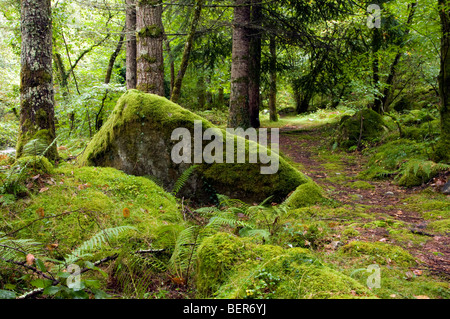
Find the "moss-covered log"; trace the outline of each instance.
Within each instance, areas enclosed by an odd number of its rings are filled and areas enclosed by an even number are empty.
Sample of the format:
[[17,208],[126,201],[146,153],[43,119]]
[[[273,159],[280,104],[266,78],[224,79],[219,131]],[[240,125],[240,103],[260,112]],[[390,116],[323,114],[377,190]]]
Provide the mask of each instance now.
[[[109,166],[120,169],[129,174],[141,176],[149,175],[160,181],[166,190],[172,190],[176,181],[186,169],[190,167],[194,162],[176,164],[172,159],[172,149],[180,140],[172,140],[172,132],[178,128],[186,128],[191,134],[191,154],[195,154],[194,144],[194,121],[201,121],[203,132],[210,128],[215,128],[213,124],[164,98],[151,94],[147,94],[131,89],[120,98],[115,109],[108,120],[89,144],[79,162],[82,165]],[[246,163],[226,163],[226,131],[217,129],[223,136],[223,163],[199,163],[193,174],[178,195],[192,198],[207,199],[209,195],[208,190],[248,201],[262,201],[273,194],[273,201],[281,202],[286,196],[300,185],[311,180],[288,164],[285,160],[274,153],[271,155],[279,161],[279,170],[274,174],[261,174],[261,168],[270,165],[261,163],[250,163],[248,159],[250,142],[246,141]],[[211,141],[202,141],[202,151]],[[234,154],[237,154],[237,143],[234,142]],[[243,138],[234,136],[235,140]]]

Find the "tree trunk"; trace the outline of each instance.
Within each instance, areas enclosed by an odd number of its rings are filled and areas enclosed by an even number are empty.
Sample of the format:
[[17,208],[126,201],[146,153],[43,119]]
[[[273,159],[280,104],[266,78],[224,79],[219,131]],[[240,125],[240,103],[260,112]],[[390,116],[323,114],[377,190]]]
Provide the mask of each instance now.
[[224,88],[220,87],[218,90],[217,104],[219,107],[223,107],[225,103],[224,92]]
[[261,62],[261,36],[262,14],[262,8],[259,0],[252,0],[251,16],[250,41],[249,77],[249,99],[250,121],[251,126],[258,129],[260,126],[259,112],[260,108],[260,84]]
[[136,14],[137,40],[137,83],[136,88],[141,91],[156,94],[161,96],[165,96],[164,83],[163,39],[164,35],[162,21],[162,0],[137,1]]
[[229,112],[228,127],[235,128],[239,127],[246,129],[250,127],[250,118],[248,94],[249,80],[249,57],[250,49],[249,32],[247,26],[250,19],[250,0],[234,0],[233,34],[231,78],[230,103]]
[[270,73],[269,82],[270,80],[269,89],[270,87],[269,94],[269,107],[270,121],[278,121],[278,116],[276,108],[277,84],[277,77],[276,64],[277,60],[276,45],[276,41],[274,36],[271,36],[269,45],[270,53]]
[[[378,53],[381,47],[382,37],[381,30],[378,28],[373,28],[372,47],[373,62],[372,66],[373,70],[373,84],[376,89],[380,88],[379,87],[379,79],[380,81],[379,72],[379,60]],[[373,108],[373,110],[381,114],[382,112],[382,107],[381,100],[380,96],[376,93]]]
[[206,93],[205,78],[203,74],[198,77],[197,86],[198,106],[200,110],[204,110],[205,109],[206,101]]
[[170,43],[165,34],[165,40],[166,50],[168,54],[170,67],[170,96],[172,96],[174,84],[175,82],[175,68],[174,61],[171,49]]
[[135,0],[126,0],[126,81],[127,89],[136,89],[137,73],[137,65],[136,56],[137,52],[136,35],[136,7]]
[[441,160],[448,162],[450,161],[450,151],[449,153],[450,145],[450,8],[450,0],[438,0],[440,17],[442,30],[440,61],[439,88],[441,104],[440,106],[441,128],[440,140],[436,149],[436,157]]
[[105,84],[109,84],[111,79],[112,73],[114,66],[115,61],[120,52],[122,48],[124,38],[125,34],[124,35],[125,28],[124,28],[117,43],[116,47],[114,51],[111,55],[110,57],[104,82]]
[[196,0],[195,9],[194,15],[191,23],[187,39],[185,44],[182,58],[179,71],[175,80],[172,92],[171,99],[174,103],[177,103],[181,93],[182,82],[189,63],[189,58],[192,48],[194,40],[194,37],[198,23],[200,19],[202,9],[204,0]]
[[[54,118],[54,97],[52,71],[52,34],[51,11],[51,0],[22,0],[21,5],[21,28],[22,42],[21,46],[20,99],[21,104],[19,134],[16,149],[16,158],[23,156],[23,146],[32,139],[38,139],[50,145],[56,137]],[[51,160],[56,160],[58,156],[55,142],[52,147],[48,150],[45,156]]]
[[[388,104],[390,97],[392,93],[392,87],[397,70],[397,66],[400,61],[402,55],[402,51],[403,50],[399,49],[390,68],[390,72],[386,81],[386,88],[384,89],[383,96],[381,100],[384,110],[387,111],[389,105]],[[417,7],[417,2],[409,4],[410,10],[406,24],[405,37],[409,34],[410,30],[410,26],[415,13],[416,5]]]

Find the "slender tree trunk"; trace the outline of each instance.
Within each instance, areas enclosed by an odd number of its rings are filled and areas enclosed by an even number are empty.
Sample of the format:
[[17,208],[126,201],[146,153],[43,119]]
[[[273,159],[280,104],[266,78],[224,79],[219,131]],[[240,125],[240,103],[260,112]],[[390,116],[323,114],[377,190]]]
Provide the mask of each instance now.
[[450,84],[450,0],[438,0],[440,17],[442,30],[440,61],[439,88],[441,104],[440,106],[441,128],[440,140],[436,149],[436,157],[446,162],[450,162]]
[[217,105],[221,107],[223,107],[225,103],[224,92],[224,88],[220,87],[218,90]]
[[248,94],[249,80],[249,58],[250,49],[249,32],[247,26],[250,19],[250,0],[235,0],[233,27],[233,39],[232,56],[231,79],[230,104],[229,111],[228,127],[233,128],[241,127],[245,129],[250,127],[250,118]]
[[161,96],[165,96],[164,82],[163,40],[164,36],[162,20],[162,0],[146,0],[137,2],[136,13],[137,41],[137,81],[136,88],[141,91],[156,94]]
[[269,89],[269,109],[270,121],[278,121],[278,116],[276,107],[277,87],[277,72],[276,67],[277,59],[276,44],[276,40],[274,36],[271,36],[269,45],[270,55],[270,71],[269,82],[270,80]]
[[177,103],[179,99],[181,92],[182,82],[189,63],[189,58],[193,45],[195,32],[200,19],[202,9],[204,0],[196,0],[194,15],[191,23],[187,39],[185,45],[179,71],[175,80],[171,97],[171,101]]
[[[389,105],[388,104],[390,97],[392,93],[392,87],[397,70],[397,66],[400,61],[403,51],[399,49],[390,68],[390,71],[386,81],[386,88],[384,89],[383,96],[381,100],[384,110],[387,111]],[[409,34],[410,30],[410,26],[412,22],[417,4],[417,2],[409,4],[410,10],[406,24],[405,37]]]
[[[40,139],[50,145],[56,137],[54,118],[54,97],[52,71],[52,34],[51,11],[51,0],[21,0],[21,34],[22,38],[21,51],[21,69],[20,76],[21,80],[20,93],[20,102],[21,104],[19,134],[16,149],[16,158],[23,156],[23,146],[29,141],[33,139]],[[56,160],[58,156],[55,142],[45,155],[51,160]]]
[[[381,47],[382,37],[381,30],[378,28],[373,28],[372,46],[373,62],[372,66],[373,70],[373,84],[376,89],[380,88],[379,87],[379,81],[380,80],[379,73],[379,59],[378,54]],[[381,114],[382,112],[382,105],[380,96],[376,93],[373,108],[373,110]]]
[[[106,73],[104,82],[105,84],[109,84],[111,79],[112,73],[116,59],[120,52],[122,48],[124,40],[126,27],[124,27],[117,43],[116,47],[114,51],[111,55],[109,61]],[[96,114],[95,117],[95,127],[96,131],[100,130],[100,129],[103,124],[103,119],[102,114],[105,104],[107,98],[109,93],[109,89],[106,89],[105,92],[104,96],[103,96],[100,108]]]
[[126,58],[126,79],[127,89],[135,89],[137,80],[137,65],[136,56],[137,52],[136,35],[136,5],[135,0],[126,0]]
[[165,41],[166,49],[168,54],[170,67],[170,96],[172,96],[174,84],[175,82],[175,69],[174,60],[172,55],[170,43],[166,36],[165,37]]
[[252,0],[251,17],[250,40],[249,78],[249,99],[250,121],[251,126],[258,129],[260,126],[259,112],[260,108],[260,84],[261,62],[261,36],[262,14],[262,8],[259,0]]
[[125,33],[125,27],[122,31],[122,32],[116,45],[116,47],[114,51],[111,55],[110,57],[104,82],[105,84],[109,84],[111,79],[112,73],[116,59],[120,52],[121,51],[124,40]]
[[198,97],[198,103],[200,111],[205,109],[206,99],[206,93],[205,78],[203,74],[198,77],[197,85]]

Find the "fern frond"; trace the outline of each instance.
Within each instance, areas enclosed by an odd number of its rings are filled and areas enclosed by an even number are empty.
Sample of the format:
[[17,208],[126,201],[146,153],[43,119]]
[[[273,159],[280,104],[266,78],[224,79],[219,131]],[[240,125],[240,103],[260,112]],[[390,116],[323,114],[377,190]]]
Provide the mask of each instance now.
[[216,207],[212,206],[213,207],[202,207],[195,210],[194,212],[203,215],[208,215],[216,213],[220,213],[222,211]]
[[173,188],[172,193],[173,193],[175,197],[180,190],[181,190],[188,180],[191,175],[198,166],[199,165],[192,165],[182,173],[175,183]]
[[49,145],[49,144],[44,141],[40,139],[35,139],[28,141],[23,147],[23,156],[40,156],[44,155]]
[[261,237],[265,239],[266,240],[268,240],[270,236],[270,232],[264,229],[252,229],[245,227],[239,231],[239,235],[242,237]]
[[31,239],[14,239],[6,237],[1,237],[5,235],[4,233],[0,232],[0,257],[5,260],[24,261],[27,254],[31,254],[36,255],[40,253],[42,244]]
[[65,259],[66,264],[71,264],[82,258],[89,256],[92,251],[96,249],[101,249],[109,241],[114,239],[118,237],[122,233],[131,230],[136,230],[136,228],[129,226],[117,226],[119,227],[109,228],[103,230],[84,242],[76,249],[69,255]]
[[223,216],[215,216],[211,218],[209,224],[211,225],[216,224],[222,226],[238,227],[238,226],[242,227],[246,227],[253,228],[252,225],[243,221],[228,217],[221,215]]

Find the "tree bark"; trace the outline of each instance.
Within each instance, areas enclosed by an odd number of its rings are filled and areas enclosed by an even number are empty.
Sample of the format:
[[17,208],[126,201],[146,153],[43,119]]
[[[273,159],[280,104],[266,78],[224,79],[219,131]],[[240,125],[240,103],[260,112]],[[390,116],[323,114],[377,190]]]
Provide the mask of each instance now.
[[104,82],[105,84],[109,84],[111,79],[112,73],[112,69],[113,71],[115,61],[117,57],[122,49],[122,46],[124,41],[125,31],[125,27],[122,31],[122,32],[116,45],[116,47],[114,51],[111,55],[110,57]]
[[165,96],[164,82],[163,40],[164,36],[162,20],[162,0],[141,0],[137,2],[136,13],[137,41],[137,83],[136,88],[141,91],[156,94],[161,96]]
[[[21,104],[19,134],[16,149],[16,158],[23,156],[23,146],[32,139],[39,139],[50,145],[56,137],[54,118],[54,98],[52,68],[52,34],[51,11],[51,0],[22,0],[21,5],[21,28],[22,42],[21,46],[20,99]],[[48,150],[45,156],[51,160],[56,160],[58,156],[55,142],[52,147]]]
[[135,89],[137,80],[137,65],[136,56],[137,52],[136,35],[136,5],[135,0],[126,0],[126,64],[126,81],[127,89]]
[[[381,30],[378,28],[373,28],[372,47],[373,63],[372,61],[373,77],[373,84],[376,89],[380,88],[379,87],[379,81],[380,80],[379,73],[379,60],[378,53],[381,47],[382,37]],[[383,110],[382,109],[381,97],[377,94],[375,94],[375,98],[373,108],[374,111],[381,114]]]
[[251,126],[258,129],[260,126],[259,112],[260,108],[260,83],[261,61],[261,37],[262,15],[262,8],[259,0],[252,0],[251,14],[250,43],[249,75],[249,99],[250,121]]
[[[400,61],[403,51],[399,49],[390,68],[390,71],[386,81],[386,88],[384,89],[383,96],[381,99],[381,102],[385,111],[387,111],[389,105],[388,104],[390,97],[392,93],[392,87],[397,70],[397,66]],[[417,4],[417,2],[409,4],[410,11],[407,20],[405,33],[405,37],[409,35],[410,30],[410,26],[412,22]]]
[[189,58],[192,48],[194,40],[194,37],[198,23],[200,19],[202,9],[204,0],[196,0],[195,7],[194,15],[191,23],[187,39],[185,45],[182,58],[180,65],[179,71],[175,80],[171,96],[171,101],[177,103],[179,99],[181,92],[182,82],[188,66],[189,62]]
[[249,80],[249,58],[250,48],[249,33],[247,25],[250,19],[250,0],[235,0],[234,3],[233,33],[231,79],[230,101],[229,112],[228,127],[235,128],[239,127],[246,129],[250,127],[250,118],[248,94]]
[[276,44],[276,40],[274,36],[271,36],[269,45],[270,55],[270,69],[269,82],[270,80],[269,89],[269,109],[270,121],[278,121],[278,116],[276,108],[277,86],[277,72],[276,67],[277,59]]
[[441,126],[441,131],[439,143],[438,143],[435,154],[437,158],[446,162],[450,162],[450,151],[449,153],[450,145],[450,0],[438,0],[439,9],[442,31],[441,44],[440,61],[439,88],[441,104],[440,106]]

